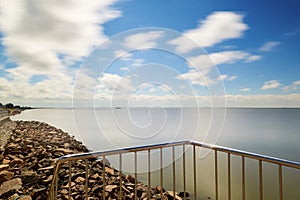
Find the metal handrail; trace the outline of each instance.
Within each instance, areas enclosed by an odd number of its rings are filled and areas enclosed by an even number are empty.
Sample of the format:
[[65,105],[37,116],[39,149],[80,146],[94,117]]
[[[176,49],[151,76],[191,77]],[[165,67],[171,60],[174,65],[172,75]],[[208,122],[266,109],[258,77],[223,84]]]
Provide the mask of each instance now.
[[[287,160],[245,151],[235,149],[201,142],[193,141],[180,141],[178,142],[164,143],[125,148],[119,149],[85,153],[68,155],[60,157],[57,161],[51,186],[49,193],[50,199],[55,199],[55,185],[57,188],[57,175],[63,163],[69,162],[71,171],[71,162],[78,160],[84,160],[101,157],[104,158],[107,156],[115,155],[119,155],[120,164],[122,167],[122,154],[131,153],[135,153],[135,168],[136,166],[136,153],[142,151],[148,151],[148,164],[150,168],[150,150],[160,149],[160,161],[162,164],[162,149],[172,147],[173,156],[173,191],[175,194],[175,167],[174,148],[177,146],[183,146],[184,150],[186,145],[193,145],[194,185],[194,195],[196,200],[197,196],[196,163],[196,155],[195,151],[196,147],[199,147],[209,149],[215,152],[214,156],[215,176],[215,196],[217,200],[218,198],[219,183],[218,178],[218,152],[222,152],[227,154],[228,192],[228,199],[231,199],[231,155],[241,156],[242,160],[242,199],[245,200],[245,158],[253,159],[259,161],[259,188],[260,200],[263,200],[263,173],[262,162],[272,163],[278,165],[279,189],[279,196],[280,200],[283,200],[283,191],[282,168],[283,166],[292,168],[296,169],[300,169],[300,163],[298,162]],[[184,164],[183,169],[185,175],[185,154],[183,154]],[[184,195],[186,189],[185,180],[184,176]],[[162,174],[161,170],[161,186],[163,186]],[[151,182],[149,181],[149,187]],[[71,173],[69,170],[70,175],[71,177]],[[150,171],[149,176],[150,179]]]
[[119,149],[100,151],[84,153],[76,154],[72,154],[60,157],[57,162],[64,162],[76,160],[79,158],[82,159],[87,159],[105,156],[120,154],[133,152],[140,151],[145,151],[149,149],[153,150],[154,149],[167,148],[167,147],[187,145],[192,145],[218,151],[232,154],[245,157],[272,163],[277,164],[284,166],[300,169],[300,163],[298,162],[273,157],[245,151],[221,146],[194,141],[181,141],[177,142],[146,145],[142,146],[130,147]]

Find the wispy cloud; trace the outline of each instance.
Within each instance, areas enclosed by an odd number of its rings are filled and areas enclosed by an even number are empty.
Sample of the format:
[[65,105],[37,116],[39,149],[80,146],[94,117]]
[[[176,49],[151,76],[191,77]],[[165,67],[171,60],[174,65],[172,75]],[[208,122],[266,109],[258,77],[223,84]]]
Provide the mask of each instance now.
[[269,80],[271,81],[266,81],[262,87],[261,86],[261,90],[265,90],[274,89],[280,87],[282,84],[277,80]]
[[229,81],[233,81],[233,80],[237,79],[237,76],[233,75],[235,76],[230,76],[226,79]]
[[299,34],[300,34],[300,28],[297,29],[293,31],[284,33],[285,36],[295,36]]
[[[178,52],[185,53],[189,52],[194,49],[199,47],[198,45],[202,47],[209,47],[221,42],[225,40],[239,38],[243,36],[244,31],[248,29],[248,25],[243,22],[243,15],[232,12],[215,12],[210,15],[204,20],[200,20],[197,28],[186,31],[183,34],[183,36],[170,41],[169,44],[176,45],[176,49]],[[185,37],[187,37],[193,40],[199,44],[196,45],[188,41]]]
[[188,80],[193,84],[203,86],[207,86],[215,83],[221,80],[233,80],[237,78],[238,77],[234,76],[228,77],[228,75],[224,75],[218,76],[218,80],[211,78],[210,73],[216,65],[228,64],[232,64],[246,59],[250,56],[252,56],[248,53],[243,51],[226,51],[222,52],[219,52],[213,53],[206,55],[201,55],[187,58],[188,62],[196,69],[191,68],[188,72],[178,75],[176,78],[180,80]]
[[250,88],[246,87],[247,88],[242,88],[241,90],[242,92],[246,92],[250,91]]
[[238,77],[236,76],[230,76],[226,74],[221,74],[220,76],[220,80],[225,81],[225,80],[228,81],[232,81],[236,79]]
[[251,55],[245,59],[245,63],[249,63],[262,59],[262,56],[258,55]]
[[300,80],[296,81],[295,81],[290,85],[284,86],[282,89],[286,91],[295,90],[297,90],[299,88],[300,84]]
[[115,58],[119,59],[120,58],[123,60],[127,61],[131,59],[132,58],[132,54],[123,50],[118,50],[114,52],[114,54]]
[[259,48],[259,51],[266,52],[267,52],[271,51],[279,45],[280,45],[280,42],[276,41],[270,41],[268,42],[267,42]]
[[161,31],[149,31],[151,32],[139,33],[133,34],[125,38],[124,46],[131,49],[146,48],[153,48],[157,46],[157,41],[164,33]]
[[187,60],[197,68],[201,70],[206,69],[216,66],[214,65],[229,64],[235,63],[240,60],[246,59],[249,55],[247,52],[241,51],[222,51],[224,52],[219,52],[213,53],[206,55],[202,55],[190,57],[187,58]]

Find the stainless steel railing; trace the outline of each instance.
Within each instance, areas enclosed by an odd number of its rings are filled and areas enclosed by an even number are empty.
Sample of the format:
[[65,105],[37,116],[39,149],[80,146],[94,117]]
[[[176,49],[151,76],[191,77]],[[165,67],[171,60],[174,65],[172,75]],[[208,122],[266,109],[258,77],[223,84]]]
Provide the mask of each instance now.
[[[68,188],[68,198],[71,199],[72,162],[83,160],[85,161],[85,185],[83,199],[88,199],[89,194],[88,189],[88,171],[89,173],[88,165],[89,159],[102,158],[103,161],[109,156],[118,155],[119,165],[119,185],[120,183],[118,199],[125,199],[122,195],[122,173],[123,155],[128,154],[133,154],[135,185],[134,199],[138,199],[137,194],[137,177],[138,171],[137,162],[137,153],[142,152],[146,152],[148,162],[147,183],[150,192],[151,180],[151,152],[155,150],[159,152],[159,158],[158,160],[160,164],[159,175],[159,182],[160,188],[164,188],[165,184],[163,165],[164,155],[162,150],[168,148],[172,151],[170,155],[171,160],[172,176],[172,188],[168,188],[175,194],[178,183],[182,184],[183,192],[183,199],[187,199],[187,183],[192,183],[193,187],[193,191],[188,191],[193,194],[193,199],[199,199],[199,184],[198,186],[199,179],[197,175],[201,166],[199,166],[197,154],[197,150],[202,149],[210,150],[213,158],[212,161],[214,176],[214,192],[209,199],[225,199],[232,200],[232,176],[236,173],[233,169],[232,161],[233,157],[238,157],[241,163],[241,199],[246,200],[246,160],[250,159],[258,162],[258,192],[260,200],[264,200],[264,164],[269,163],[277,167],[278,189],[277,199],[284,200],[284,190],[283,167],[292,168],[290,169],[296,170],[300,178],[300,163],[291,161],[253,153],[215,145],[192,141],[181,141],[179,142],[175,142],[135,147],[113,150],[69,155],[59,158],[56,165],[49,193],[49,199],[57,199],[59,191],[59,174],[62,166],[68,164],[68,171],[69,179],[67,180]],[[177,176],[175,148],[182,148],[182,172],[182,178]],[[227,168],[227,182],[220,184],[220,166]],[[107,184],[105,178],[105,163],[103,163],[102,171],[103,177],[102,196],[99,196],[100,199],[105,199],[105,184]],[[220,188],[227,187],[227,197],[220,196]],[[187,162],[188,151],[186,150],[190,146],[191,161]],[[187,181],[187,173],[192,174],[191,180]],[[191,171],[187,171],[187,166],[192,167]],[[160,192],[160,197],[163,197],[163,189]],[[224,154],[226,159],[220,160],[221,155],[224,159]],[[147,198],[150,199],[150,194]]]

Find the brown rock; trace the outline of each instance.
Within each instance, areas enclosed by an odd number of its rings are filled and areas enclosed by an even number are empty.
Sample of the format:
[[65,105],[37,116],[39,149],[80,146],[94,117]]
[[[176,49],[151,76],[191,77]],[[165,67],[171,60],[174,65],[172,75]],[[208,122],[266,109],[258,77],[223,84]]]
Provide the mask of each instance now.
[[130,194],[130,189],[129,191],[126,187],[122,186],[122,191],[123,191],[128,194]]
[[61,152],[65,154],[71,154],[75,151],[69,149],[59,148],[58,148],[53,151],[57,152]]
[[126,178],[129,182],[134,184],[135,182],[135,178],[130,175],[127,175]]
[[85,181],[85,178],[79,176],[79,178],[78,176],[75,180],[76,183],[80,183]]
[[68,190],[64,189],[62,189],[61,192],[61,194],[66,195],[68,194]]
[[18,198],[19,196],[16,192],[15,194],[9,197],[8,200],[14,200]]
[[32,200],[32,197],[30,195],[27,195],[23,196],[17,199],[20,200]]
[[53,166],[49,166],[47,167],[39,168],[38,171],[51,170],[55,167]]
[[10,162],[11,161],[7,159],[3,159],[2,163],[5,164],[9,164]]
[[165,198],[169,200],[174,200],[172,199],[178,200],[182,200],[182,198],[178,196],[178,195],[175,191],[175,195],[173,191],[168,191],[164,193],[163,196]]
[[51,176],[47,176],[49,177],[41,182],[47,183],[51,182],[53,178],[53,175],[49,175]]
[[104,163],[105,166],[110,167],[110,163],[108,159],[104,158],[104,161],[103,159],[99,162],[103,165]]
[[24,163],[23,159],[17,158],[15,158],[8,164],[13,165],[17,165],[15,164],[19,165]]
[[114,169],[107,167],[105,167],[105,172],[109,173],[110,175],[114,175],[115,173],[114,174]]
[[106,186],[105,187],[105,191],[110,192],[111,192],[115,189],[119,187],[116,185],[108,185]]
[[14,177],[14,173],[9,171],[3,170],[5,171],[1,171],[0,174],[0,183],[10,180]]
[[9,169],[9,165],[7,164],[3,164],[1,165],[0,166],[0,171],[6,170]]
[[[67,184],[62,187],[64,188],[69,188],[69,183],[67,183]],[[76,185],[74,182],[71,182],[71,188]]]
[[93,175],[92,177],[93,179],[97,179],[101,176],[97,173]]
[[10,180],[3,183],[0,187],[0,196],[8,192],[13,190],[17,190],[21,188],[22,186],[22,180],[20,178],[17,178]]
[[21,172],[21,177],[23,181],[24,184],[35,181],[38,177],[37,178],[37,173],[33,171],[25,171]]

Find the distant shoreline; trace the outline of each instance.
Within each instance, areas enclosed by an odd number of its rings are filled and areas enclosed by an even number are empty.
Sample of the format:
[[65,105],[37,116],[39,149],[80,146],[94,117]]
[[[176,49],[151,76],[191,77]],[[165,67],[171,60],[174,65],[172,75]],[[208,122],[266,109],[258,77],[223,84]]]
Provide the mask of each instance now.
[[114,109],[118,110],[127,109],[159,109],[157,108],[165,109],[163,108],[170,109],[191,109],[195,108],[200,109],[300,109],[300,107],[116,107],[94,107],[96,108],[90,107],[34,107],[30,109],[76,109],[80,110],[85,109],[91,110],[89,109],[103,110]]

